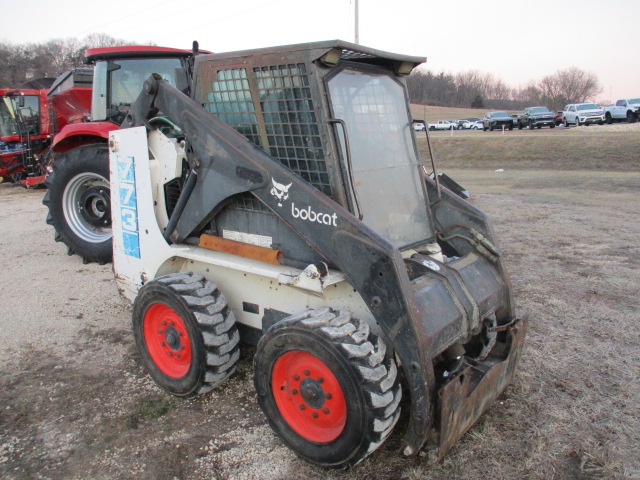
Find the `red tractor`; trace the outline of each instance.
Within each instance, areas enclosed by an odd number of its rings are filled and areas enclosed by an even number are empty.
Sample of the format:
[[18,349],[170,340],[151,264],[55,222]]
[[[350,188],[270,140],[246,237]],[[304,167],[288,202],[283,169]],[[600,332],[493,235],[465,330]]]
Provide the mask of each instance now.
[[0,89],[0,177],[7,178],[26,187],[33,187],[44,183],[46,157],[52,143],[55,133],[67,125],[87,121],[90,107],[92,70],[85,68],[67,71],[58,77],[49,88],[29,89]]
[[85,51],[85,62],[94,65],[91,122],[69,124],[60,129],[52,144],[53,157],[45,183],[48,189],[43,202],[49,209],[47,223],[55,227],[55,240],[63,242],[67,246],[69,255],[76,254],[82,257],[84,264],[93,261],[103,264],[112,259],[109,165],[107,144],[109,132],[118,129],[142,89],[144,81],[153,73],[159,74],[164,80],[183,91],[189,91],[191,64],[190,60],[197,52],[197,43],[192,50],[182,50],[153,46],[121,46],[89,49]]
[[46,93],[47,89],[0,89],[0,177],[11,180],[16,183],[23,181],[39,172],[37,167],[41,155],[51,142],[51,126],[48,113],[49,103]]

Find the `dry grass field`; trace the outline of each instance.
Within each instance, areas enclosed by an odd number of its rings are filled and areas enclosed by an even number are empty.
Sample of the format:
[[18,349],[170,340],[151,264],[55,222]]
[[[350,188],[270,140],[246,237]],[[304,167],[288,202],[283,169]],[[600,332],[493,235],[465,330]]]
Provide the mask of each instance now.
[[606,127],[560,132],[536,131],[526,134],[432,135],[440,168],[472,191],[472,202],[490,215],[511,275],[519,311],[531,314],[530,330],[517,379],[439,465],[422,456],[405,460],[398,455],[402,431],[398,428],[384,446],[359,465],[347,471],[325,472],[299,460],[273,435],[255,401],[252,379],[252,348],[244,348],[237,374],[216,391],[195,400],[179,401],[158,390],[140,368],[130,328],[130,305],[118,296],[110,265],[82,264],[78,257],[67,257],[44,221],[43,192],[0,184],[0,250],[4,253],[0,278],[4,333],[0,338],[0,478],[11,480],[38,479],[197,480],[320,480],[509,480],[640,479],[640,201],[639,132],[618,133]]

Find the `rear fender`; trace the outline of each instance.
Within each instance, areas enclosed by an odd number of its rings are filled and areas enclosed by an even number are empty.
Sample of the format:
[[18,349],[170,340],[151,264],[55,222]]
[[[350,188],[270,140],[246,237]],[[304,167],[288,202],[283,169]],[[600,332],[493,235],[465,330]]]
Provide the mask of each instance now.
[[109,132],[119,128],[119,126],[110,122],[90,122],[84,123],[66,125],[55,137],[52,146],[54,153],[62,153],[82,145],[94,143],[108,142]]

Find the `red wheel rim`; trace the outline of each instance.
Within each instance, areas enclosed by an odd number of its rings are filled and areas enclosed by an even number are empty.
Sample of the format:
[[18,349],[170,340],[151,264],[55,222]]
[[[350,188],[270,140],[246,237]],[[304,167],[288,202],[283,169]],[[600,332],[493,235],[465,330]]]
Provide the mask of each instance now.
[[339,382],[328,366],[321,360],[315,356],[301,350],[292,350],[279,357],[274,364],[272,372],[272,393],[279,411],[286,422],[298,435],[310,441],[318,443],[326,443],[335,440],[344,430],[347,418],[345,397]]
[[189,370],[191,363],[191,343],[183,319],[170,307],[161,303],[154,303],[146,310],[143,321],[143,333],[146,348],[152,360],[161,372],[171,378],[179,378],[184,376]]

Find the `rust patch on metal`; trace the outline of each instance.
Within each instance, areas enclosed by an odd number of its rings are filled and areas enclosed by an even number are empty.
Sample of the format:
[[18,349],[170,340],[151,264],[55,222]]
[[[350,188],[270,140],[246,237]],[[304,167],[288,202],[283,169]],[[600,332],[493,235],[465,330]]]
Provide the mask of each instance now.
[[438,391],[438,432],[436,444],[431,446],[430,457],[440,462],[452,447],[477,420],[480,416],[495,400],[511,382],[515,374],[519,362],[528,325],[528,316],[515,322],[510,325],[507,332],[508,338],[503,344],[503,354],[497,358],[491,354],[485,361],[475,364],[469,364]]
[[206,234],[200,236],[199,246],[205,248],[217,251],[224,252],[243,257],[248,258],[275,265],[280,265],[279,258],[283,255],[281,251],[258,246]]

